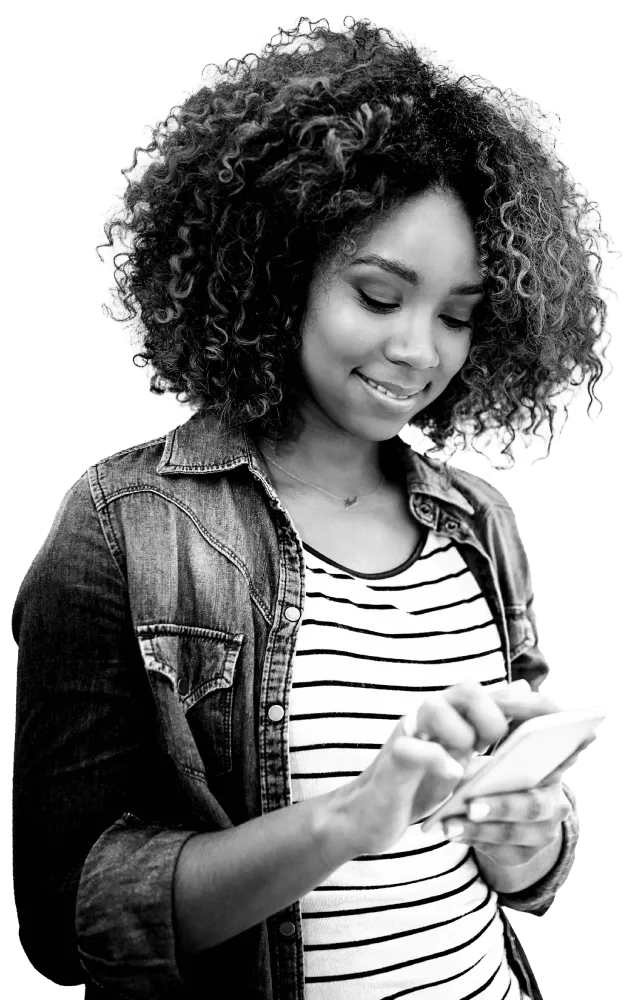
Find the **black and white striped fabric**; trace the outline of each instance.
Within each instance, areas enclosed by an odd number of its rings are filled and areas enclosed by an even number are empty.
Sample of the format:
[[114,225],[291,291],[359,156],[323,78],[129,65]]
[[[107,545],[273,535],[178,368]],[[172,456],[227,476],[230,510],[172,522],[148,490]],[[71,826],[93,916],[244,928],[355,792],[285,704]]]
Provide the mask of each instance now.
[[[355,777],[372,761],[399,719],[425,699],[426,693],[443,689],[469,677],[493,688],[507,683],[499,633],[477,583],[453,542],[430,531],[409,561],[389,574],[366,576],[344,569],[305,545],[306,579],[305,609],[294,662],[290,717],[290,759],[294,802],[324,793]],[[386,854],[353,859],[301,900],[307,1000],[395,1000],[402,997],[436,1000],[519,1000],[518,983],[507,964],[496,896],[481,879],[472,854],[465,846],[445,840],[440,824],[424,836],[416,823]]]

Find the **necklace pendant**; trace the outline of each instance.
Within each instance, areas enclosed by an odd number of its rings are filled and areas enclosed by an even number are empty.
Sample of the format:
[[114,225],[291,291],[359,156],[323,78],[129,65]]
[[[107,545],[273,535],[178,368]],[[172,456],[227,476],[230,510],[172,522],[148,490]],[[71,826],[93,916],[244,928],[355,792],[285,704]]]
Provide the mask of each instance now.
[[344,498],[344,505],[347,510],[348,509],[357,505],[358,503],[358,496],[352,496],[354,497]]

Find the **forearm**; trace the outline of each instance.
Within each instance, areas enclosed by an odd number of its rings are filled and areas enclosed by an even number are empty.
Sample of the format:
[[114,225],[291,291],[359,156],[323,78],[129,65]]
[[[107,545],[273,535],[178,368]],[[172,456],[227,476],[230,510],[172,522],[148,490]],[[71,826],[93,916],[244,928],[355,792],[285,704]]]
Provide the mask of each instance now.
[[524,865],[506,866],[495,862],[492,858],[475,848],[475,852],[478,866],[485,881],[498,893],[514,893],[519,892],[540,881],[556,865],[562,849],[563,839],[563,831],[560,825],[557,838]]
[[231,938],[301,898],[357,853],[337,804],[337,796],[324,795],[257,817],[229,830],[196,835],[186,842],[178,858],[174,882],[174,913],[177,939],[186,954],[200,952]]

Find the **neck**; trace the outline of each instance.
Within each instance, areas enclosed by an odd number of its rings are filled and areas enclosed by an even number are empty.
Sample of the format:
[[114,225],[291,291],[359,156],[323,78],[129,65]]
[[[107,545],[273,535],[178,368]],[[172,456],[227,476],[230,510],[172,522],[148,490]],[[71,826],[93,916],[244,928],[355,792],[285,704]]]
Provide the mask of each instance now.
[[362,442],[356,438],[353,448],[334,448],[305,437],[302,441],[298,440],[292,444],[284,443],[276,447],[265,439],[261,439],[258,443],[267,463],[270,476],[276,488],[283,488],[285,492],[299,500],[309,499],[313,502],[333,503],[316,486],[335,497],[341,498],[370,493],[379,487],[367,500],[367,504],[381,499],[388,487],[400,481],[401,472],[391,457],[390,442]]
[[380,475],[380,443],[361,439],[334,428],[307,423],[293,439],[272,445],[266,441],[261,442],[265,456],[269,455],[286,470],[313,484],[318,485],[336,494],[345,495],[374,487]]

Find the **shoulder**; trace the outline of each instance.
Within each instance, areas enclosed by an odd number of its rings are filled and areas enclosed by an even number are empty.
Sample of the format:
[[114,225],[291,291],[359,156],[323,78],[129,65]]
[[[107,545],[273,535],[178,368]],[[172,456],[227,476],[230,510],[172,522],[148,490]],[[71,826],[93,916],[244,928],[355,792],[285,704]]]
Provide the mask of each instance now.
[[492,508],[500,508],[506,511],[512,511],[509,502],[501,492],[484,479],[474,474],[452,466],[446,466],[446,473],[453,486],[469,501],[474,508],[481,511]]
[[495,510],[510,512],[511,508],[505,496],[496,488],[487,481],[479,476],[450,464],[446,461],[437,460],[426,454],[422,454],[407,446],[410,462],[414,464],[422,480],[432,486],[440,497],[445,493],[448,500],[452,503],[454,490],[465,502],[477,513],[483,514],[488,511]]
[[426,455],[418,455],[416,460],[422,472],[422,478],[427,480],[432,487],[434,495],[439,499],[455,506],[467,513],[473,529],[479,537],[491,540],[498,538],[504,544],[516,549],[521,547],[516,519],[512,508],[506,497],[492,484],[480,476]]
[[157,469],[165,450],[168,434],[127,448],[101,459],[90,466],[85,475],[95,496],[114,493],[119,489],[127,489],[136,484],[146,483],[157,476]]
[[164,451],[167,435],[121,450],[96,461],[82,472],[61,496],[51,530],[64,521],[72,521],[83,515],[89,518],[95,515],[94,493],[92,487],[93,481],[129,482],[147,469],[155,471]]

